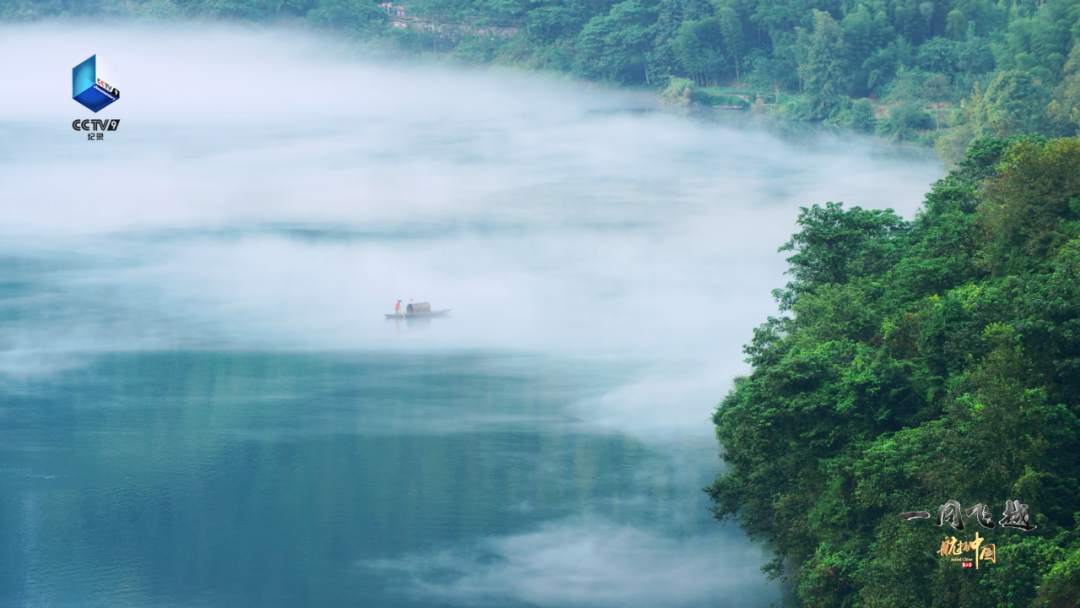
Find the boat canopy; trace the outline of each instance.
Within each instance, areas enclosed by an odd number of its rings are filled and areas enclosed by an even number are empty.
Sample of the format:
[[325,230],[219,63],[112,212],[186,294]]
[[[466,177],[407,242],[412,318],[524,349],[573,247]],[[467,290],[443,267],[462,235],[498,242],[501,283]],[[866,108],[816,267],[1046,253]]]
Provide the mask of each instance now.
[[427,302],[421,302],[419,303],[412,303],[408,304],[406,309],[406,313],[427,313],[431,312],[431,305]]

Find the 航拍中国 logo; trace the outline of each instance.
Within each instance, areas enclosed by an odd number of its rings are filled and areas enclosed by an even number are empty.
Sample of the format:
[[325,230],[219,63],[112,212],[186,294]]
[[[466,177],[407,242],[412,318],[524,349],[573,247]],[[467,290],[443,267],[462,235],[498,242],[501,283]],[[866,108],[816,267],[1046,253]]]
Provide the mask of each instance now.
[[73,99],[96,113],[119,99],[120,92],[117,87],[116,74],[111,70],[99,59],[97,55],[93,55],[72,69]]

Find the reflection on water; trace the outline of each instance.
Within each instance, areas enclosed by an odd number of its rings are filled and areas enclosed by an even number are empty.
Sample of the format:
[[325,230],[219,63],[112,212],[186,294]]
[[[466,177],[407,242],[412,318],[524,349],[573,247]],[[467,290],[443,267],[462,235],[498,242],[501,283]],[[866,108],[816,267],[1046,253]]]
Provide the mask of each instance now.
[[439,316],[437,317],[415,317],[393,318],[387,318],[385,323],[393,325],[395,332],[399,332],[403,329],[408,330],[422,330],[430,327],[433,322],[438,323],[448,322],[451,318],[447,316]]
[[731,584],[701,583],[710,567],[755,575],[759,554],[709,520],[699,493],[715,455],[707,440],[660,447],[582,425],[566,406],[624,380],[631,370],[611,371],[595,365],[564,365],[537,357],[452,354],[301,355],[256,353],[105,354],[79,369],[22,385],[19,397],[8,393],[0,442],[0,560],[13,566],[0,570],[0,604],[7,606],[171,606],[175,605],[260,606],[425,605],[495,600],[501,605],[653,605],[670,594],[684,605],[716,605],[720,598],[770,597],[763,583],[725,594]]

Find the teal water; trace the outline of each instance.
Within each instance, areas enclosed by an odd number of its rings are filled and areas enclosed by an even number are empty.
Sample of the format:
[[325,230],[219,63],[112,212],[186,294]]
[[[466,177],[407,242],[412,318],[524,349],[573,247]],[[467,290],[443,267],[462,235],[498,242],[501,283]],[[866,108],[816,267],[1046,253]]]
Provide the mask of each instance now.
[[[715,453],[708,441],[658,445],[587,427],[566,405],[595,396],[631,372],[506,354],[294,354],[239,352],[104,354],[47,380],[6,384],[0,417],[0,601],[2,606],[431,606],[493,601],[506,606],[550,603],[562,578],[559,563],[525,568],[538,592],[519,589],[513,573],[533,550],[553,552],[588,576],[593,561],[618,557],[619,546],[582,553],[581,541],[617,543],[631,529],[646,543],[700,536],[718,544],[715,551],[681,556],[660,546],[637,557],[716,563],[726,542],[741,545],[735,530],[717,531],[696,488],[706,483]],[[592,573],[577,601],[585,603],[614,594],[627,573]],[[724,597],[696,597],[698,605],[744,605],[746,590]],[[625,605],[656,605],[653,593]],[[673,564],[655,563],[642,567],[665,569]],[[768,595],[761,584],[750,595]],[[649,547],[621,547],[637,553]]]

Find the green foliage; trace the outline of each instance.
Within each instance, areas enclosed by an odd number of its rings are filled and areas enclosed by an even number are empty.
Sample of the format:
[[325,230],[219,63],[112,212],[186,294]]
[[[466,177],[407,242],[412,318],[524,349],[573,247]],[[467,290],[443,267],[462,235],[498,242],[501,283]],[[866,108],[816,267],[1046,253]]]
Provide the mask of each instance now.
[[978,210],[987,241],[983,249],[987,266],[999,273],[1018,273],[1018,267],[1032,267],[1048,263],[1062,245],[1080,235],[1080,139],[1060,139],[1045,143],[1029,140],[1019,142],[1010,148],[998,168],[998,176],[986,183],[984,196]]
[[1048,114],[1060,133],[1064,135],[1080,134],[1080,39],[1074,45],[1064,68],[1062,81],[1056,89],[1053,100],[1048,107]]
[[978,136],[1003,137],[1022,134],[1040,132],[1045,126],[1045,118],[1043,112],[1049,103],[1049,97],[1046,92],[1029,73],[1017,70],[1001,72],[990,85],[976,106],[973,117],[974,132]]
[[[957,168],[934,186],[917,218],[909,223],[886,211],[846,210],[834,203],[802,210],[799,231],[781,250],[791,251],[788,287],[775,293],[787,317],[771,318],[756,330],[745,351],[754,371],[738,379],[713,416],[727,469],[708,489],[717,518],[736,518],[747,533],[767,541],[777,557],[764,571],[788,579],[800,606],[939,606],[992,607],[1075,606],[1080,593],[1080,453],[1074,448],[1080,440],[1080,229],[1080,140],[1020,137],[975,140]],[[1022,499],[1037,527],[1034,531],[977,529],[997,547],[997,562],[972,572],[935,554],[944,534],[933,522],[900,520],[899,513],[920,509],[933,513],[948,499],[990,505],[1000,519],[1005,500]]]
[[736,80],[740,77],[740,65],[744,40],[743,26],[740,17],[734,8],[722,4],[717,10],[724,47],[728,61],[734,66]]
[[386,13],[376,4],[362,0],[318,0],[316,7],[307,12],[306,18],[314,25],[358,35],[374,32],[385,21]]
[[933,124],[933,118],[917,104],[910,101],[906,101],[889,109],[889,114],[887,119],[879,123],[876,131],[878,135],[884,136],[896,141],[912,141],[917,137],[920,131],[931,128]]
[[890,210],[863,210],[857,206],[845,211],[839,203],[828,202],[824,208],[817,205],[802,209],[797,222],[801,229],[778,251],[796,251],[788,260],[790,267],[788,273],[793,279],[783,292],[778,292],[778,300],[782,302],[781,310],[789,309],[799,294],[810,292],[819,284],[845,284],[850,276],[872,273],[891,265],[898,250],[897,243],[906,228],[903,221]]
[[1075,0],[1049,0],[1036,11],[1012,20],[1007,25],[1004,44],[995,45],[995,54],[999,68],[1003,70],[1018,70],[1026,72],[1048,85],[1056,84],[1065,62],[1065,58],[1077,37],[1077,25],[1080,21],[1080,14]]
[[691,102],[691,96],[693,85],[691,80],[684,78],[671,78],[667,87],[663,90],[660,100],[663,105],[675,107],[683,107],[688,106]]
[[730,65],[724,50],[724,39],[720,22],[716,17],[710,17],[697,21],[686,21],[682,23],[672,45],[676,53],[681,66],[697,83],[706,86],[713,84],[726,72]]
[[825,123],[835,125],[858,131],[873,132],[877,123],[871,102],[867,99],[860,99],[844,103],[836,108],[832,116]]
[[960,123],[954,125],[949,131],[938,138],[934,146],[940,158],[948,165],[953,165],[963,158],[968,145],[975,139],[974,131],[969,124]]
[[948,77],[940,73],[935,73],[929,75],[922,83],[918,93],[918,97],[925,100],[933,102],[945,102],[950,101],[953,96]]
[[699,104],[707,106],[731,108],[740,108],[745,109],[750,106],[749,102],[742,98],[737,96],[700,89],[696,89],[691,92],[690,101]]
[[1049,573],[1043,577],[1043,582],[1038,591],[1038,596],[1035,604],[1036,608],[1067,608],[1080,605],[1080,547],[1071,551],[1068,557],[1054,564]]
[[812,32],[797,28],[798,36],[796,43],[799,69],[803,89],[807,95],[812,118],[822,119],[828,117],[832,110],[838,103],[847,86],[847,47],[844,41],[844,31],[827,12],[814,10],[814,27]]
[[651,23],[655,18],[654,9],[644,6],[636,0],[628,0],[613,6],[607,14],[595,17],[588,21],[577,38],[576,46],[578,53],[574,61],[574,71],[583,76],[622,83],[649,82],[648,66],[646,60],[651,31]]

